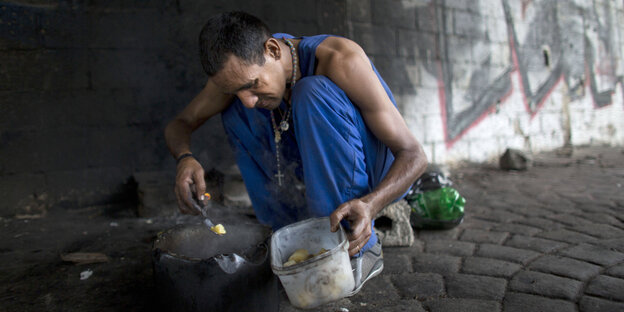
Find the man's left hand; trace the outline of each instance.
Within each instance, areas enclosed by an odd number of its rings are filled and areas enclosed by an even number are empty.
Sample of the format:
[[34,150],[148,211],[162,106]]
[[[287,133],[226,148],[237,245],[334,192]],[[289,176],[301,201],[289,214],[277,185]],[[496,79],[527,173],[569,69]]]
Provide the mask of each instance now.
[[351,228],[351,230],[346,232],[349,240],[349,255],[352,256],[358,253],[363,246],[367,243],[372,234],[372,220],[371,211],[373,210],[370,204],[365,202],[358,198],[357,198],[341,204],[330,216],[331,231],[336,232],[339,228],[340,221],[344,219],[348,221]]

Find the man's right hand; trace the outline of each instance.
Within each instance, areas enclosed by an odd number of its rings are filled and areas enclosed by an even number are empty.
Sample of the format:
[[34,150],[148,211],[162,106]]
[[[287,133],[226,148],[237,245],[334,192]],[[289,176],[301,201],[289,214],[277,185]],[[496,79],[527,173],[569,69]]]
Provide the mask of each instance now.
[[177,200],[180,211],[184,214],[198,215],[200,212],[193,198],[195,195],[198,202],[203,203],[205,199],[204,195],[206,187],[204,177],[204,170],[198,161],[192,157],[187,157],[182,159],[177,166],[177,172],[175,190]]

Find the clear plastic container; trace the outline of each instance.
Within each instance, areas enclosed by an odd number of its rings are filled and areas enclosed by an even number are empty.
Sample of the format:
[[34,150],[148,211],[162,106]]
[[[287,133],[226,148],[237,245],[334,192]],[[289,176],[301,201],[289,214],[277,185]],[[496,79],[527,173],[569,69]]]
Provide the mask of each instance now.
[[[325,303],[340,299],[350,294],[354,288],[354,278],[348,252],[348,241],[342,227],[335,233],[330,231],[330,222],[328,217],[306,220],[283,227],[272,235],[271,242],[271,266],[273,271],[279,278],[292,305],[296,307],[306,309],[313,308]],[[302,248],[306,249],[312,254],[316,254],[322,247],[328,251],[302,262],[289,266],[283,265],[294,251]]]

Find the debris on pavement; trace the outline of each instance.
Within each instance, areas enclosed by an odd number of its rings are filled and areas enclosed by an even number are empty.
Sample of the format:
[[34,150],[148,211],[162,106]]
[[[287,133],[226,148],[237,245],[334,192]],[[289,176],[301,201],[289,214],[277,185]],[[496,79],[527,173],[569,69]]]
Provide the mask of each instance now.
[[78,265],[108,262],[109,258],[105,254],[101,253],[93,253],[77,252],[73,252],[75,253],[62,254],[61,259],[66,262],[72,262]]
[[500,158],[499,161],[499,165],[502,170],[527,170],[528,168],[530,159],[526,155],[526,154],[521,151],[516,149],[512,149],[508,148]]
[[89,269],[80,273],[80,280],[85,280],[89,278],[93,273],[93,271]]

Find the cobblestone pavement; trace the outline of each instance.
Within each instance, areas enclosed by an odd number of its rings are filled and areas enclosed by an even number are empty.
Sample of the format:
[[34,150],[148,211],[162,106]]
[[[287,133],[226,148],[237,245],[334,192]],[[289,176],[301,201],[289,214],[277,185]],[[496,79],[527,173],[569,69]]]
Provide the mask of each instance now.
[[[480,311],[624,311],[624,150],[620,148],[592,148],[576,148],[571,158],[551,153],[536,155],[534,166],[523,172],[507,172],[488,165],[468,165],[452,171],[451,177],[456,187],[467,200],[465,221],[456,228],[445,231],[419,231],[412,247],[384,249],[385,268],[382,274],[369,281],[358,295],[320,307],[314,311]],[[36,219],[0,218],[0,311],[158,311],[154,295],[150,250],[155,234],[183,220],[136,218],[131,212],[133,208],[112,206],[50,211],[48,216]],[[109,258],[109,262],[78,266],[61,261],[59,254],[76,251],[105,253]],[[295,311],[282,293],[281,312]],[[80,280],[80,272],[92,269],[93,275],[85,280]]]
[[[467,199],[465,220],[460,226],[448,231],[419,231],[414,246],[406,248],[384,248],[385,269],[381,275],[369,281],[358,295],[320,308],[316,311],[510,311],[624,311],[624,149],[594,148],[577,148],[571,157],[549,153],[536,156],[533,167],[523,172],[504,172],[492,166],[473,165],[452,171],[451,177],[460,193]],[[281,311],[294,311],[286,303]]]

